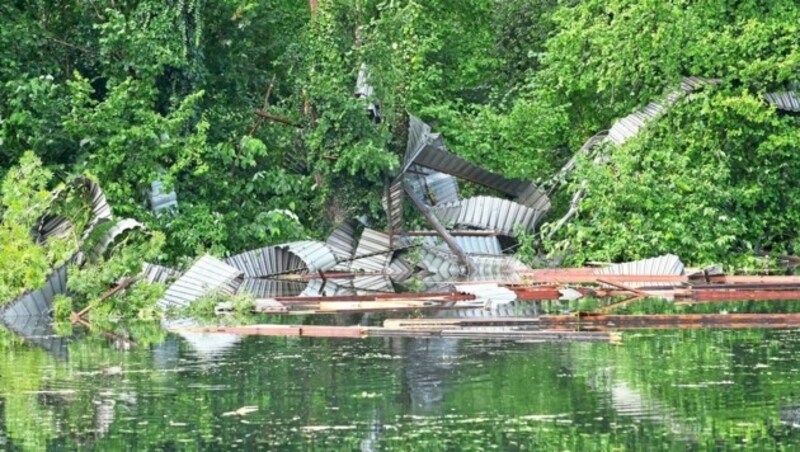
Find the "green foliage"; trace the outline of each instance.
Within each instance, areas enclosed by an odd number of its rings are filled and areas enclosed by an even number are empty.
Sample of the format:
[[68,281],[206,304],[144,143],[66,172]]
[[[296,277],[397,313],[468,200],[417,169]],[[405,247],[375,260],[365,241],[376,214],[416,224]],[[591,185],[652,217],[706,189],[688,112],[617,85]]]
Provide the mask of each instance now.
[[[164,241],[164,235],[158,232],[146,233],[131,231],[119,240],[98,261],[81,267],[71,266],[69,270],[68,287],[72,295],[70,303],[61,303],[76,311],[91,306],[90,318],[128,318],[151,319],[157,318],[161,315],[154,304],[163,295],[164,287],[160,284],[149,284],[139,281],[106,299],[101,299],[107,292],[127,278],[134,278],[141,272],[144,262],[154,261],[160,256]],[[56,309],[57,319],[65,320],[70,313],[64,309]]]
[[[379,203],[383,185],[398,167],[405,145],[406,111],[420,116],[444,134],[451,150],[491,170],[518,178],[547,181],[587,138],[660,95],[688,75],[722,78],[720,87],[686,99],[634,141],[609,152],[608,166],[582,161],[571,189],[586,180],[588,196],[577,220],[546,245],[548,252],[568,249],[573,261],[627,259],[668,251],[680,253],[688,262],[724,261],[744,266],[754,253],[791,253],[797,248],[795,204],[789,194],[795,179],[796,118],[775,113],[759,99],[764,92],[798,88],[800,53],[796,39],[800,11],[794,0],[728,2],[721,0],[682,1],[520,0],[414,1],[328,0],[312,15],[307,2],[225,0],[49,2],[37,0],[0,5],[0,174],[5,173],[30,149],[62,180],[69,174],[87,173],[99,179],[118,217],[133,217],[164,235],[161,261],[176,263],[198,253],[229,254],[282,241],[324,236],[337,222],[363,213],[379,228],[385,219]],[[178,194],[178,211],[157,216],[148,210],[146,190],[155,179]],[[23,252],[33,271],[22,279],[35,282],[61,252]],[[372,99],[356,99],[352,93],[362,64],[375,91]],[[554,193],[554,218],[567,208],[569,192]],[[375,125],[365,112],[366,102],[380,104],[383,120]],[[253,112],[263,108],[281,121],[257,119]],[[24,239],[20,228],[7,243]]]
[[223,316],[235,324],[241,324],[246,321],[252,315],[255,301],[253,297],[247,294],[237,294],[232,296],[216,292],[212,292],[196,300],[180,311],[181,313],[190,315],[191,317],[201,319],[213,319],[218,317],[215,311],[219,304],[224,304],[230,308],[230,311]]
[[26,289],[35,289],[41,286],[54,266],[63,262],[78,248],[75,242],[68,240],[51,240],[40,246],[35,243],[31,232],[39,219],[51,205],[52,195],[46,188],[52,176],[51,172],[41,166],[41,160],[31,152],[26,152],[21,159],[19,166],[12,169],[7,173],[2,186],[2,221],[0,225],[0,268],[4,268],[0,275],[0,303],[9,302]]

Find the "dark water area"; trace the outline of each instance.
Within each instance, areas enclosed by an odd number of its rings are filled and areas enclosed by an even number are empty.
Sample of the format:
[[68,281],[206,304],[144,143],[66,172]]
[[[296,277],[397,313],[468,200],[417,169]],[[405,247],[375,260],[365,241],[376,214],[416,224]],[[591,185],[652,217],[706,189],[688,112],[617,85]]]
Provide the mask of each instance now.
[[108,450],[271,449],[365,450],[532,450],[793,449],[800,447],[800,330],[761,330],[625,332],[622,343],[539,343],[409,338],[345,339],[239,337],[230,335],[169,334],[152,324],[125,326],[124,330],[137,342],[132,347],[110,334],[80,334],[70,341],[54,338],[26,342],[9,332],[0,333],[0,447],[7,450],[82,449]]

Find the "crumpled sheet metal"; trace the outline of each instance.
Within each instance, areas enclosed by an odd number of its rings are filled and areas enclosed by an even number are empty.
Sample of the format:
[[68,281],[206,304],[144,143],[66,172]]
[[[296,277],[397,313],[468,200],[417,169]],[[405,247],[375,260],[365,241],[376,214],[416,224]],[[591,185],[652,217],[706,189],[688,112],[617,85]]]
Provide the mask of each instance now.
[[[497,236],[475,236],[453,235],[453,238],[456,243],[465,253],[470,254],[499,255],[503,254],[501,245]],[[445,251],[449,251],[449,247],[439,237],[433,236],[427,236],[422,239],[423,245],[439,248]]]
[[177,199],[177,195],[175,191],[167,192],[164,191],[164,184],[160,181],[155,181],[151,183],[150,188],[147,193],[148,201],[151,208],[152,212],[157,214],[165,210],[177,208],[178,204]]
[[227,264],[238,269],[244,273],[245,277],[252,278],[261,278],[284,273],[304,271],[307,267],[300,257],[290,251],[286,248],[278,246],[270,246],[249,251],[232,256],[224,260]]
[[792,112],[800,112],[800,97],[796,91],[788,91],[786,92],[780,92],[768,93],[764,95],[764,99],[769,103],[773,105],[780,110]]
[[237,291],[238,294],[247,294],[255,298],[270,298],[279,297],[298,296],[306,289],[307,283],[302,281],[291,281],[276,279],[254,278],[245,278]]
[[[92,214],[82,235],[81,239],[85,240],[96,226],[101,222],[110,220],[112,217],[112,212],[111,207],[108,203],[102,188],[94,181],[86,177],[78,177],[70,183],[79,189],[87,200],[92,211]],[[72,233],[74,227],[70,221],[64,217],[51,215],[44,215],[40,220],[34,232],[34,236],[38,244],[44,244],[49,237],[65,237]],[[56,192],[53,197],[57,200],[61,192]]]
[[336,256],[326,243],[312,240],[292,242],[284,245],[277,245],[288,250],[295,255],[299,257],[306,267],[308,272],[318,272],[330,270],[337,264]]
[[403,175],[411,165],[423,166],[433,170],[463,179],[491,188],[512,196],[517,197],[518,201],[530,207],[546,211],[550,206],[550,201],[545,192],[539,189],[532,182],[507,178],[493,173],[463,159],[447,150],[441,134],[431,132],[431,128],[417,117],[409,115],[408,139],[404,165],[399,175]]
[[388,223],[389,227],[392,232],[398,231],[402,228],[403,212],[404,186],[402,177],[399,177],[386,184],[382,200],[382,205],[387,215]]
[[[607,267],[599,269],[594,273],[597,275],[618,275],[622,276],[629,275],[685,275],[685,268],[678,255],[668,254],[656,257],[611,265]],[[639,287],[662,286],[667,286],[676,285],[676,283],[638,281],[636,282],[624,282],[625,286],[634,288]]]
[[393,255],[390,236],[369,228],[365,228],[362,234],[357,247],[355,256],[366,256],[360,258],[354,259],[351,264],[351,270],[360,270],[368,272],[385,272],[390,262]]
[[716,85],[720,81],[716,79],[709,79],[697,77],[687,77],[683,79],[679,88],[668,93],[662,100],[651,102],[641,109],[619,120],[613,124],[608,134],[608,139],[616,145],[621,145],[631,138],[637,135],[640,130],[650,121],[665,113],[668,108],[676,103],[680,98],[704,85]]
[[28,317],[34,317],[49,316],[52,311],[54,299],[56,295],[67,293],[67,272],[69,262],[64,264],[52,272],[47,278],[43,286],[37,290],[29,291],[21,295],[6,305],[2,307],[2,320],[9,323],[14,323],[18,319]]
[[515,235],[515,229],[519,227],[526,232],[534,232],[536,226],[544,213],[544,211],[531,208],[509,200],[485,196],[477,196],[454,203],[435,207],[434,212],[443,222],[458,226],[464,226],[493,231],[511,236]]
[[460,200],[458,183],[455,177],[439,172],[434,172],[424,177],[424,182],[427,189],[426,198],[430,201],[430,205],[444,204],[458,201]]
[[110,245],[114,243],[118,237],[127,232],[135,229],[146,230],[145,226],[137,221],[129,218],[126,218],[119,221],[106,232],[98,241],[95,247],[88,253],[91,260],[96,261],[100,259],[106,252]]
[[156,264],[144,263],[142,272],[141,274],[145,282],[149,284],[155,283],[159,283],[163,284],[175,279],[179,278],[182,273],[178,270]]
[[167,289],[162,299],[156,303],[161,309],[184,308],[203,296],[216,292],[226,295],[233,295],[242,281],[242,272],[238,269],[229,265],[222,261],[209,255],[204,255],[188,270],[171,285]]
[[391,277],[395,281],[400,282],[404,281],[408,279],[412,276],[414,272],[414,268],[401,256],[397,256],[392,259],[390,263],[387,271]]
[[355,254],[356,248],[356,241],[355,237],[356,233],[357,221],[353,220],[348,220],[339,225],[331,234],[326,241],[326,243],[336,258],[338,263],[331,270],[346,272],[350,271],[350,266],[351,260]]
[[[518,282],[521,278],[519,273],[530,269],[512,256],[500,255],[496,256],[486,255],[467,255],[476,271],[469,275],[469,279],[474,281],[489,280],[502,280],[506,282]],[[428,282],[444,281],[461,278],[467,271],[458,262],[458,258],[450,252],[437,248],[422,246],[420,267],[427,272],[436,276]]]

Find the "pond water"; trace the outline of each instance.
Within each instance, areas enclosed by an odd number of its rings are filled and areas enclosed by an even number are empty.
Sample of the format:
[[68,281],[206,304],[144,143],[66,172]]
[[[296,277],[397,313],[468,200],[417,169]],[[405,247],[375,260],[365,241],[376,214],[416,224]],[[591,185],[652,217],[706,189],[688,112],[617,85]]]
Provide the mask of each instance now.
[[136,342],[128,345],[111,334],[86,334],[76,330],[72,340],[49,338],[24,341],[9,332],[0,333],[0,447],[7,449],[203,449],[476,450],[496,448],[507,450],[548,450],[794,448],[800,446],[800,330],[761,330],[625,332],[622,343],[526,343],[507,341],[390,338],[368,339],[338,339],[171,335],[153,324],[116,326]]

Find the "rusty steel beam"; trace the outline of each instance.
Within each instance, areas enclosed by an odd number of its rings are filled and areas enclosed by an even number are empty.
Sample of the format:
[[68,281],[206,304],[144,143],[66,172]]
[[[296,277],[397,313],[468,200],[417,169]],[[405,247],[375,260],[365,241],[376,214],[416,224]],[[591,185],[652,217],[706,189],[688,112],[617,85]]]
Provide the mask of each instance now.
[[476,296],[472,294],[453,292],[437,292],[435,293],[382,293],[367,295],[348,295],[326,296],[312,296],[274,297],[273,299],[284,304],[315,304],[321,302],[361,302],[403,300],[438,301],[468,301],[475,300]]
[[769,301],[792,300],[800,300],[800,290],[764,290],[752,289],[740,290],[732,289],[714,290],[705,289],[701,290],[694,290],[693,293],[692,301],[700,303],[707,302],[742,301]]
[[800,314],[680,314],[642,315],[620,315],[587,314],[576,316],[543,316],[538,319],[542,327],[597,327],[617,329],[628,328],[692,328],[793,328],[800,327]]

